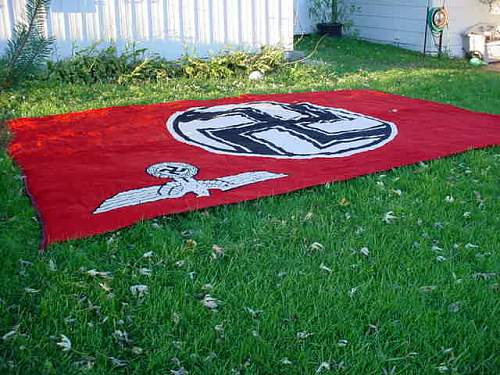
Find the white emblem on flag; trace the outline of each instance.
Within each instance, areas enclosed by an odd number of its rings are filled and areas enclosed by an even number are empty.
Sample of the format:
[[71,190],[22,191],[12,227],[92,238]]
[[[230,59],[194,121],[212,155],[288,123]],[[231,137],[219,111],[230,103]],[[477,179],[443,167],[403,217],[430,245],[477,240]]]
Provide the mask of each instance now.
[[286,174],[280,174],[264,171],[247,172],[229,176],[222,177],[211,180],[198,180],[194,178],[198,172],[198,168],[190,164],[173,162],[163,162],[165,163],[154,164],[147,168],[146,172],[151,175],[158,178],[167,178],[173,180],[164,184],[135,189],[121,192],[106,200],[92,213],[96,214],[103,213],[120,208],[138,205],[161,200],[180,198],[189,193],[193,193],[198,197],[206,197],[210,196],[210,190],[214,189],[224,191],[230,190],[247,185],[269,180],[286,177]]
[[260,156],[276,158],[301,159],[343,157],[379,148],[393,140],[397,134],[397,127],[389,122],[365,115],[341,109],[305,103],[252,102],[250,103],[234,104],[192,108],[175,114],[168,119],[167,124],[168,131],[179,141],[202,148],[210,152],[242,156]]

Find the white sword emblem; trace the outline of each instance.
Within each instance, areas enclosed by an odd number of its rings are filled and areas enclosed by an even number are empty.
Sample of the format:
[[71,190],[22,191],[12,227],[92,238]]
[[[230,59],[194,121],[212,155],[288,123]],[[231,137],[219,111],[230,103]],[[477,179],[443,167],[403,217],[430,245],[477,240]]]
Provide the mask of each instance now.
[[193,193],[198,197],[206,197],[210,196],[209,189],[217,189],[223,191],[234,189],[243,186],[268,180],[286,177],[286,174],[280,174],[264,171],[247,172],[235,175],[218,178],[211,180],[198,180],[193,177],[198,173],[198,168],[190,164],[173,162],[165,162],[152,165],[147,168],[146,172],[154,177],[163,178],[168,178],[174,180],[164,184],[152,186],[120,192],[112,197],[105,200],[92,214],[98,214],[125,207],[132,206],[165,199],[169,199],[180,198],[189,193]]

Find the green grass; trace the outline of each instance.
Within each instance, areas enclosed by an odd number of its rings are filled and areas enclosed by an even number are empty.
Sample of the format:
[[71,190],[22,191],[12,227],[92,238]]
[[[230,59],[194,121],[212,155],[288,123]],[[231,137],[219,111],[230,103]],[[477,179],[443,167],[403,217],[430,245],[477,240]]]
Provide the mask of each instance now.
[[[492,374],[499,373],[499,245],[500,241],[499,148],[490,148],[340,183],[312,188],[291,194],[146,221],[113,233],[52,245],[44,255],[37,252],[41,230],[17,169],[4,151],[0,151],[0,251],[2,270],[0,277],[0,335],[9,334],[0,341],[0,373],[67,374],[82,371],[77,363],[92,356],[90,373],[105,374],[113,372],[166,374],[183,367],[192,374],[246,373],[251,374],[312,374],[326,361],[333,372],[356,374],[431,374],[435,373]],[[241,94],[357,88],[369,88],[447,103],[478,111],[500,113],[500,74],[470,68],[465,62],[428,58],[395,48],[344,39],[323,41],[312,65],[292,66],[257,83],[239,79],[216,81],[172,80],[156,84],[76,86],[37,81],[0,95],[0,104],[6,117],[35,116],[116,105],[221,97]],[[199,300],[207,293],[222,302],[216,312],[204,308]],[[130,286],[146,284],[150,293],[141,298],[133,297]],[[112,280],[89,276],[86,270],[110,271]],[[211,254],[214,243],[224,248],[225,256],[212,261]],[[63,334],[71,340],[72,350],[64,351],[57,344]],[[298,47],[310,51],[317,39],[302,39]],[[398,218],[388,225],[381,217],[391,210]],[[110,357],[126,361],[126,367],[116,367]],[[127,332],[130,342],[118,337],[117,330]],[[152,269],[151,277],[140,274],[139,268]],[[98,285],[104,281],[114,290],[108,292]],[[322,243],[324,249],[311,250],[314,242]],[[312,334],[302,340],[297,336],[301,331]],[[190,249],[188,239],[196,240],[197,246]],[[364,246],[369,249],[368,257],[359,252]],[[153,250],[151,258],[142,255]],[[453,195],[452,204],[444,200]],[[320,270],[321,265],[333,271]]]

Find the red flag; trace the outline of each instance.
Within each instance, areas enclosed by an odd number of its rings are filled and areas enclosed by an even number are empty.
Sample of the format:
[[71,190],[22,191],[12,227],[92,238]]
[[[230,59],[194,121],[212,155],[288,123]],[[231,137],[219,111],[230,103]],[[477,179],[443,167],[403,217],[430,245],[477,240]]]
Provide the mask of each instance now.
[[246,95],[241,97],[202,101],[190,101],[108,108],[39,118],[12,119],[8,124],[14,136],[8,151],[26,175],[27,189],[42,221],[44,245],[57,241],[84,237],[117,229],[148,218],[280,194],[315,185],[347,179],[396,167],[438,158],[472,149],[500,144],[500,116],[473,112],[446,105],[366,90],[301,93],[277,95]]

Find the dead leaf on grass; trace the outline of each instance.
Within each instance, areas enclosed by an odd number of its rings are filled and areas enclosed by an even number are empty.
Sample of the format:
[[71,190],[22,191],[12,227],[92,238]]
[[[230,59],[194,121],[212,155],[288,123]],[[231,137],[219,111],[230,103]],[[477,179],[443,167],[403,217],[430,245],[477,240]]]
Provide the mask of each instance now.
[[130,287],[130,292],[131,292],[133,296],[140,297],[144,296],[144,295],[148,294],[148,286],[144,285],[134,285]]
[[212,252],[211,256],[213,260],[224,257],[225,253],[223,248],[215,244],[212,247]]
[[197,244],[197,242],[195,240],[191,239],[187,239],[185,242],[185,247],[190,250],[194,250],[196,248]]
[[309,246],[309,250],[311,251],[315,251],[315,252],[319,251],[323,251],[324,250],[324,246],[320,243],[318,242],[314,242]]
[[425,293],[430,293],[437,289],[439,287],[435,285],[428,285],[426,286],[422,286],[418,289],[422,292]]
[[99,282],[99,285],[104,291],[108,293],[112,292],[113,289],[105,282],[101,282],[100,284]]
[[351,288],[348,292],[349,297],[352,298],[353,298],[356,293],[357,293],[359,288],[358,287],[355,287]]
[[344,339],[340,339],[339,341],[338,339],[337,346],[340,347],[346,347],[348,344],[348,340]]
[[51,272],[55,272],[57,271],[57,267],[55,261],[52,259],[50,259],[48,263],[48,267]]
[[396,195],[398,196],[402,196],[402,191],[399,189],[391,189],[391,192]]
[[98,277],[106,279],[112,279],[112,277],[111,272],[105,271],[98,271],[94,269],[92,269],[85,272],[86,274],[92,277]]
[[301,340],[303,340],[313,335],[312,333],[305,331],[299,331],[301,332],[297,332],[296,337]]
[[245,311],[249,313],[254,319],[259,318],[260,316],[264,311],[259,309],[255,309],[250,307],[244,307]]
[[328,267],[323,263],[321,263],[320,268],[319,266],[320,270],[330,273],[332,273],[332,269]]
[[180,368],[176,370],[170,370],[170,373],[173,375],[187,375],[188,373],[188,371],[183,367]]
[[176,325],[180,322],[181,318],[180,314],[179,314],[175,312],[173,312],[171,318],[171,319],[175,326]]
[[95,364],[96,358],[91,356],[86,356],[82,358],[79,361],[73,362],[73,366],[79,369],[80,370],[89,370],[93,368]]
[[62,334],[60,335],[61,339],[60,341],[55,344],[63,349],[61,350],[65,352],[66,352],[71,350],[72,346],[72,344],[69,338],[66,336]]
[[359,250],[359,252],[360,254],[366,257],[368,257],[370,253],[369,249],[367,248],[369,247],[364,247]]
[[281,359],[280,362],[281,364],[285,365],[289,366],[287,365],[291,365],[294,363],[291,361],[286,357],[285,357]]
[[152,270],[148,268],[139,268],[138,273],[141,275],[146,276],[148,277],[152,275]]
[[124,347],[129,345],[133,342],[132,341],[129,337],[128,333],[125,331],[119,330],[115,330],[112,335],[112,336],[121,347]]
[[340,198],[339,205],[344,207],[349,205],[350,203],[344,196],[341,200]]
[[313,217],[314,216],[313,212],[309,212],[305,215],[304,220],[305,221],[310,221]]
[[466,249],[479,248],[479,246],[471,243],[468,243],[464,246]]
[[2,336],[2,340],[5,341],[6,341],[16,336],[18,332],[20,325],[17,325],[13,327],[13,329]]
[[220,302],[215,298],[208,294],[204,296],[204,297],[201,301],[202,305],[206,308],[210,310],[215,310],[217,309]]
[[460,302],[457,302],[453,303],[448,306],[448,310],[453,313],[456,313],[460,311],[461,307],[461,303]]
[[382,219],[386,224],[390,224],[397,219],[397,216],[395,216],[393,211],[388,211],[383,215]]
[[471,275],[472,279],[477,280],[488,280],[493,278],[496,277],[496,273],[494,272],[479,272]]
[[108,357],[112,363],[115,367],[126,367],[128,364],[128,362],[124,360],[113,357]]
[[330,371],[331,368],[330,363],[326,362],[322,362],[316,370],[315,373],[318,374],[319,374],[325,371]]

